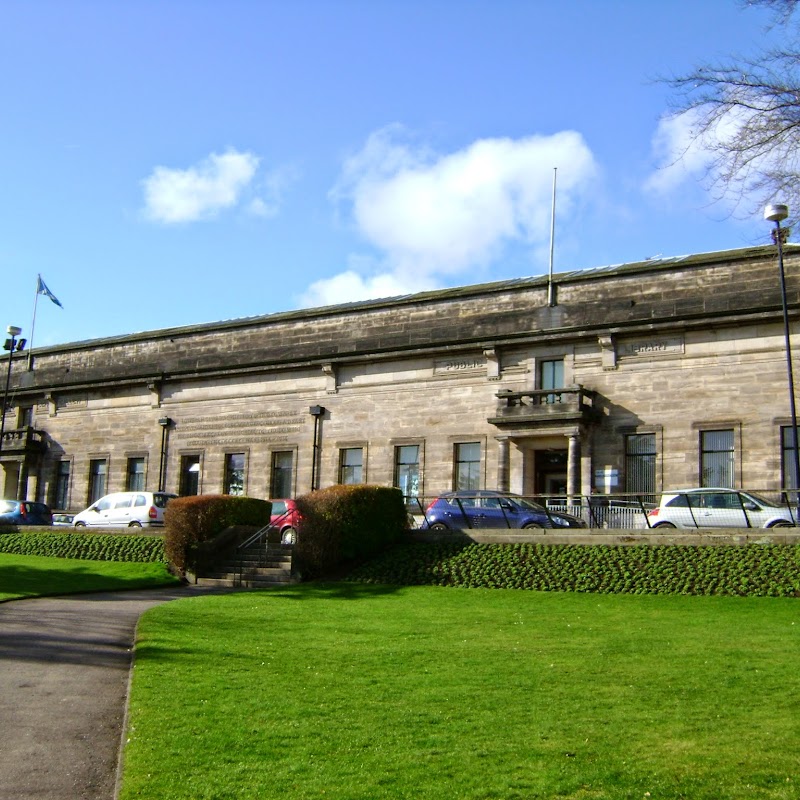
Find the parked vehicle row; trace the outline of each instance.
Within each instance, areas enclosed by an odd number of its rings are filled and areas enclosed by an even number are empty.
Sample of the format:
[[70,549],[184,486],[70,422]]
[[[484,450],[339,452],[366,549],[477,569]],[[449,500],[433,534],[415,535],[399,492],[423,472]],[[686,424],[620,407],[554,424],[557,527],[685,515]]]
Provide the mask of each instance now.
[[[421,530],[493,529],[578,529],[590,527],[625,528],[768,528],[797,526],[797,507],[774,502],[757,493],[724,488],[691,488],[663,493],[657,504],[646,504],[641,497],[634,500],[592,495],[583,503],[565,504],[567,498],[553,498],[539,502],[516,494],[492,490],[459,491],[440,494],[424,507],[418,498],[407,498],[409,511]],[[162,527],[164,511],[169,501],[178,495],[162,492],[118,492],[103,497],[78,514],[52,513],[47,504],[30,501],[0,500],[0,525],[56,525],[82,527]],[[284,544],[296,544],[300,515],[293,498],[272,499],[271,526],[277,529]]]

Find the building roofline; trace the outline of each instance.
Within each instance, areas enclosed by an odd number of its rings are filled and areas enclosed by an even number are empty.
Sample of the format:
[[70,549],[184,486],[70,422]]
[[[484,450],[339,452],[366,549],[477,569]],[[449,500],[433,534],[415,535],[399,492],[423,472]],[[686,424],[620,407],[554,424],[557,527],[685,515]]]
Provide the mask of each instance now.
[[[318,307],[277,312],[268,314],[158,329],[33,348],[33,354],[38,355],[85,349],[89,346],[98,348],[145,340],[172,338],[259,326],[264,324],[323,318],[363,311],[429,302],[434,303],[483,294],[495,294],[507,291],[546,288],[550,282],[548,274],[539,275],[421,292]],[[573,270],[554,274],[552,280],[555,286],[649,272],[654,273],[676,268],[692,268],[724,261],[763,258],[766,252],[774,249],[773,245],[754,246],[699,254],[667,257],[658,256],[635,262]],[[786,243],[785,250],[800,253],[800,244]]]

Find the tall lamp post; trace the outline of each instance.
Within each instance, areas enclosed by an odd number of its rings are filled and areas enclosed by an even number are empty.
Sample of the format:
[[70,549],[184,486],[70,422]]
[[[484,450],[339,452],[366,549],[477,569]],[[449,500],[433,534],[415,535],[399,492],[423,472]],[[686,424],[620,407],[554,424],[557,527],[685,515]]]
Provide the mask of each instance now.
[[[776,223],[771,235],[777,247],[783,318],[789,394],[792,435],[791,439],[792,447],[795,491],[800,487],[800,450],[798,446],[798,432],[790,333],[784,265],[783,254],[783,246],[790,231],[779,224],[788,217],[789,210],[787,205],[779,204],[770,204],[765,208],[764,219]],[[794,498],[797,505],[798,496],[797,491]]]
[[12,366],[12,358],[14,352],[23,350],[26,340],[17,338],[21,332],[21,328],[10,325],[7,328],[7,332],[10,338],[6,339],[2,348],[8,351],[8,365],[3,398],[2,414],[0,416],[0,453],[2,453],[4,439],[6,410],[8,406],[8,399]]

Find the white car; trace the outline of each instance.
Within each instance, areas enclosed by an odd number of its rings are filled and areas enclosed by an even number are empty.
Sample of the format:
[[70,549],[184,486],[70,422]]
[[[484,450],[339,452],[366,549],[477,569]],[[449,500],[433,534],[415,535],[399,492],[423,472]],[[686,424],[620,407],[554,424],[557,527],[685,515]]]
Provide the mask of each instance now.
[[168,501],[178,496],[161,492],[121,492],[104,496],[84,510],[73,517],[72,524],[76,527],[94,526],[117,527],[163,527],[163,513]]
[[648,512],[649,527],[692,528],[718,527],[745,528],[749,527],[766,528],[796,526],[796,518],[788,507],[778,505],[754,493],[722,488],[694,488],[663,493],[658,507]]

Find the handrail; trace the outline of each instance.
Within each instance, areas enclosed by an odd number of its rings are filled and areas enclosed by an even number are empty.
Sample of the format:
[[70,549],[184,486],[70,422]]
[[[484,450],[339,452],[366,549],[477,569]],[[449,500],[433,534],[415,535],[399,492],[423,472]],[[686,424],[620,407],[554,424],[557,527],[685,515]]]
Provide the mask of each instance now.
[[[241,585],[243,577],[244,565],[244,560],[242,552],[256,544],[260,544],[262,540],[266,541],[269,532],[273,530],[280,530],[281,523],[291,515],[292,511],[288,510],[280,515],[239,544],[236,548],[236,568],[234,571],[234,584]],[[264,554],[266,557],[266,547]]]

